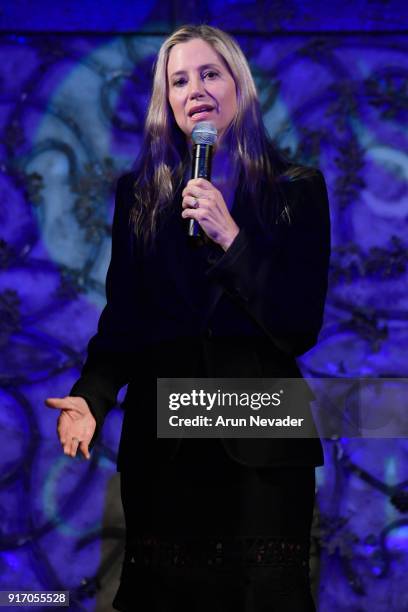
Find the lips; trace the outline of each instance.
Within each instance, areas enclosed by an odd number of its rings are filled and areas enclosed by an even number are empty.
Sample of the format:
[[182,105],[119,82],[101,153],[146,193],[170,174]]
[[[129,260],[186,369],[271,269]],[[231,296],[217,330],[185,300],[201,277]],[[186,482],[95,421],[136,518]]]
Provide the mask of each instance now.
[[203,112],[208,112],[213,110],[215,108],[214,107],[210,105],[205,104],[203,105],[197,106],[192,108],[188,113],[189,117],[193,117],[196,114]]

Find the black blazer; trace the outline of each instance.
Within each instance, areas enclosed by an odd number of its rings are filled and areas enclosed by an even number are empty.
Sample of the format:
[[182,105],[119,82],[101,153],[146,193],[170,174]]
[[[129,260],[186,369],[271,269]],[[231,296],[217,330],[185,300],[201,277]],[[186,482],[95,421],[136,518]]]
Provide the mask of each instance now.
[[[134,174],[123,175],[118,181],[112,232],[112,254],[106,281],[107,304],[100,317],[97,334],[89,341],[88,356],[80,376],[69,393],[86,398],[97,423],[96,440],[107,412],[115,405],[118,390],[128,382],[128,390],[123,405],[125,412],[118,458],[118,471],[126,464],[152,466],[180,454],[180,450],[209,448],[214,441],[156,439],[156,377],[277,377],[296,378],[301,377],[295,358],[315,346],[322,323],[327,284],[330,249],[330,224],[327,191],[322,173],[318,169],[313,177],[287,182],[282,185],[290,213],[290,224],[284,216],[272,223],[261,222],[256,214],[241,179],[231,213],[241,231],[226,253],[216,245],[193,249],[186,238],[186,222],[181,219],[181,195],[179,191],[159,228],[155,249],[146,252],[137,243],[129,222],[129,214],[133,201]],[[222,441],[230,457],[243,464],[256,466],[277,465],[321,465],[323,461],[322,447],[319,439],[226,439]]]

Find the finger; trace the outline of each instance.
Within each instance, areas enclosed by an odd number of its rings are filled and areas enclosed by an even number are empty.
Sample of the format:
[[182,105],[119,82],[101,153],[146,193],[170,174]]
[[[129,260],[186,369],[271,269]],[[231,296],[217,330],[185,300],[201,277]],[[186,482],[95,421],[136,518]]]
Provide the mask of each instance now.
[[198,221],[198,213],[199,209],[190,208],[186,208],[182,213],[182,218],[187,219],[189,218]]
[[58,423],[57,426],[57,434],[62,445],[64,445],[70,440],[71,436],[69,433],[69,428],[66,424],[65,426],[62,424]]
[[182,197],[191,197],[196,198],[205,197],[205,195],[202,190],[199,189],[194,187],[185,187],[185,188],[182,193]]
[[71,441],[66,439],[62,445],[64,454],[66,455],[70,455],[71,453]]
[[80,442],[79,448],[80,450],[85,459],[89,460],[90,459],[89,444],[84,440]]
[[[190,204],[189,207],[194,208],[200,208],[207,207],[212,205],[213,199],[210,195],[204,195],[201,193],[192,194],[188,194],[183,198]],[[195,206],[195,201],[199,201],[199,206]]]
[[201,223],[204,221],[208,221],[208,218],[205,212],[200,208],[196,209],[188,208],[189,209],[185,209],[182,213],[182,217],[186,219],[187,218],[193,219],[199,223]]
[[201,206],[205,205],[205,200],[200,200],[199,198],[191,196],[185,196],[182,203],[182,208],[197,208]]
[[216,190],[210,183],[212,189],[205,189],[199,185],[189,185],[187,184],[182,193],[183,197],[188,195],[199,198],[208,198],[212,196]]
[[210,189],[214,189],[214,187],[211,182],[204,178],[200,177],[201,178],[190,179],[187,184],[187,186],[190,185],[194,186],[199,187],[206,190]]
[[73,457],[75,457],[79,446],[80,442],[79,438],[75,437],[73,437],[71,438],[70,447],[70,452],[69,454]]
[[64,410],[72,408],[72,406],[69,401],[64,398],[47,398],[45,401],[45,405],[48,407],[56,409]]
[[64,399],[62,398],[46,398],[44,402],[47,407],[54,408],[58,408],[60,403],[64,401]]
[[63,449],[64,454],[74,457],[79,444],[79,438],[72,436],[72,433],[66,432],[65,436],[60,439]]
[[194,198],[191,196],[185,196],[183,199],[182,203],[182,207],[183,209],[188,208],[195,208],[196,206],[194,204],[197,199],[198,198]]

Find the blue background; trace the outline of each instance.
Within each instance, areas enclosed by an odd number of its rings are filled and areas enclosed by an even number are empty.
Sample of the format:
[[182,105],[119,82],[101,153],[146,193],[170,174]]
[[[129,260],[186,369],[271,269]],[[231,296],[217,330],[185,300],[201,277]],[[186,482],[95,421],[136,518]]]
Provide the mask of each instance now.
[[[90,1],[31,2],[19,0],[0,6],[0,435],[0,589],[71,590],[71,610],[109,610],[120,567],[124,534],[115,461],[121,418],[120,409],[112,411],[90,462],[65,458],[55,435],[57,413],[43,407],[44,397],[65,395],[78,374],[88,339],[93,334],[104,299],[104,280],[110,254],[110,232],[115,178],[131,166],[139,150],[145,110],[150,89],[153,59],[165,36],[179,24],[208,22],[234,34],[246,53],[257,83],[267,129],[279,147],[300,161],[321,167],[328,183],[333,229],[333,247],[328,303],[319,345],[301,359],[305,376],[407,377],[408,319],[407,263],[408,173],[408,7],[402,0],[343,1],[169,1],[124,2]],[[408,611],[408,596],[405,586],[408,564],[408,445],[406,439],[356,440],[325,441],[326,467],[318,469],[318,489],[312,551],[313,583],[320,611]]]

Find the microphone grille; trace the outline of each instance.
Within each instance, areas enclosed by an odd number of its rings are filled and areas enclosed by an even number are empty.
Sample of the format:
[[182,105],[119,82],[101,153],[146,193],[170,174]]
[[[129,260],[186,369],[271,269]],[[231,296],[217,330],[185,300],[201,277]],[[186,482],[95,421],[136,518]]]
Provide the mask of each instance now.
[[203,121],[197,123],[194,127],[192,131],[192,139],[195,144],[202,144],[215,145],[217,138],[217,130],[212,122]]

